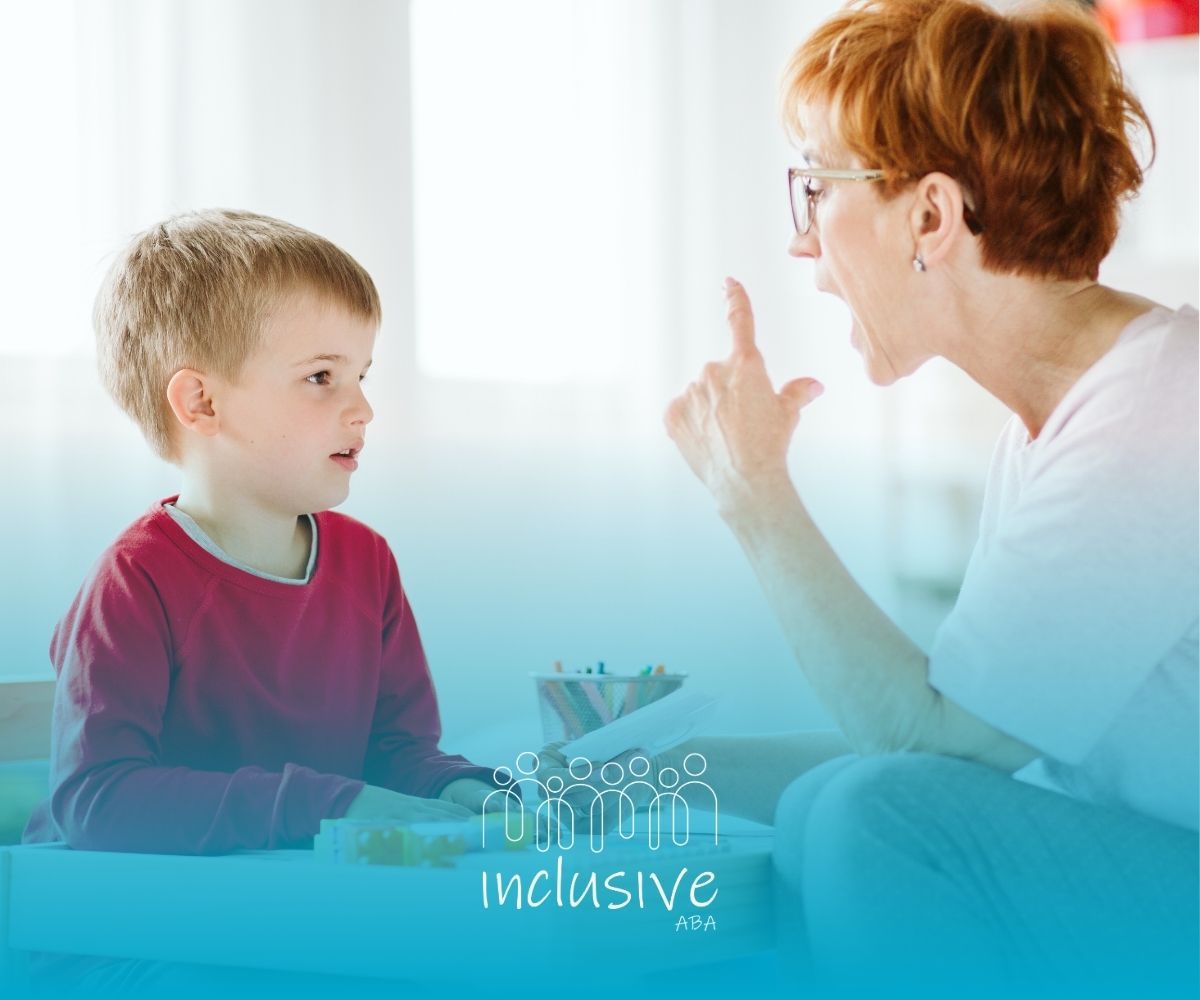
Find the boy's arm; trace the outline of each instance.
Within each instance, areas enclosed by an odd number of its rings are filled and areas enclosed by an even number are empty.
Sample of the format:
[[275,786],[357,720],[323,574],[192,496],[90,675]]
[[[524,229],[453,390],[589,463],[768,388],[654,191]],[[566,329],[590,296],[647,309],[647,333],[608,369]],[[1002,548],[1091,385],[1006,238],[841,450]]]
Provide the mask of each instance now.
[[383,643],[380,683],[365,766],[365,779],[370,783],[412,795],[434,798],[452,781],[471,777],[493,785],[493,769],[474,765],[461,756],[443,753],[438,746],[441,730],[437,699],[416,622],[401,584],[395,561],[388,552],[388,578],[382,637]]
[[54,636],[50,654],[59,672],[53,719],[50,811],[60,836],[75,848],[163,853],[217,853],[235,849],[283,847],[317,834],[321,818],[342,816],[364,783],[290,764],[278,772],[245,766],[231,773],[162,766],[160,745],[172,671],[173,631],[185,631],[188,621],[171,621],[154,581],[128,557],[107,555],[81,591]]

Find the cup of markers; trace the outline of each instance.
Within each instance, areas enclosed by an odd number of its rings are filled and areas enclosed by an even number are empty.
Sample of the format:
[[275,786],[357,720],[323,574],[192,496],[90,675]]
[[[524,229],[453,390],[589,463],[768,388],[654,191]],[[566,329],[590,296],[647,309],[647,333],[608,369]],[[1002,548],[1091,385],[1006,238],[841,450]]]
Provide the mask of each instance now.
[[544,738],[548,742],[573,740],[657,700],[679,688],[688,675],[681,673],[668,673],[664,665],[646,666],[638,674],[624,675],[606,672],[604,662],[572,672],[564,670],[561,662],[555,662],[553,672],[532,674],[536,685]]

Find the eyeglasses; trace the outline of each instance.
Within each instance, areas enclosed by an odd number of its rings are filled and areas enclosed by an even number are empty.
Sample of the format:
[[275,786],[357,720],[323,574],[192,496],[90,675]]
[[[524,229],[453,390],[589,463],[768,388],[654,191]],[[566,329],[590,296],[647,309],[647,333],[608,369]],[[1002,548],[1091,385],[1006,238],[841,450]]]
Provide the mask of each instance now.
[[816,214],[816,204],[824,189],[820,188],[814,189],[811,185],[812,180],[879,181],[887,175],[881,170],[813,169],[790,167],[787,172],[792,216],[797,235],[806,235],[811,228]]
[[[790,167],[788,171],[789,196],[793,221],[797,235],[804,235],[809,232],[815,219],[817,201],[824,192],[823,188],[812,188],[812,180],[845,181],[879,181],[887,177],[883,170],[817,169]],[[964,205],[963,215],[965,224],[973,235],[979,235],[983,230],[969,205]]]

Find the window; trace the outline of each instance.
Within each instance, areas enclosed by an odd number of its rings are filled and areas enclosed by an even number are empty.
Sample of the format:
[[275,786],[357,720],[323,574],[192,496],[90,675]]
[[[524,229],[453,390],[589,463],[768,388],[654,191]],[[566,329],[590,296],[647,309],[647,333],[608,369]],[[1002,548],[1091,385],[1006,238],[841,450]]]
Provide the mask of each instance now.
[[647,53],[653,34],[651,5],[603,0],[414,0],[411,25],[413,106],[416,349],[420,371],[434,377],[517,382],[600,381],[618,376],[646,318],[655,227],[661,213],[652,212],[657,147],[648,141],[653,115]]
[[6,5],[4,30],[0,34],[0,92],[7,96],[0,104],[0,133],[4,138],[5,154],[0,161],[0,182],[5,194],[4,229],[0,265],[6,278],[6,314],[0,328],[0,353],[53,356],[88,342],[88,314],[80,272],[84,265],[79,236],[79,141],[74,6],[62,0],[48,0],[44,3]]

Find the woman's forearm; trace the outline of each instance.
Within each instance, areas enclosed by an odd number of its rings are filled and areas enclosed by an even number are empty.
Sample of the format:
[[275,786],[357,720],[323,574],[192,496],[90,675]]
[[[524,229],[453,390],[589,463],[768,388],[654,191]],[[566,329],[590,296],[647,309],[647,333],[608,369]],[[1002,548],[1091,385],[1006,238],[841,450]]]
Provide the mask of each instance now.
[[864,753],[911,748],[921,720],[931,712],[935,694],[926,681],[926,656],[898,629],[855,582],[818,529],[789,480],[759,484],[720,511],[746,553],[802,671],[855,750]]
[[782,477],[729,499],[721,511],[746,553],[805,676],[856,752],[865,754],[903,750],[923,750],[962,756],[1008,770],[1017,769],[1035,756],[1034,751],[976,718],[941,696],[929,683],[926,656],[881,610],[852,578],[811,518],[790,481]]

